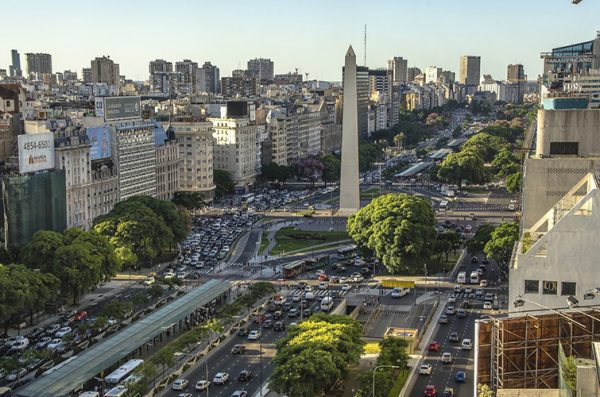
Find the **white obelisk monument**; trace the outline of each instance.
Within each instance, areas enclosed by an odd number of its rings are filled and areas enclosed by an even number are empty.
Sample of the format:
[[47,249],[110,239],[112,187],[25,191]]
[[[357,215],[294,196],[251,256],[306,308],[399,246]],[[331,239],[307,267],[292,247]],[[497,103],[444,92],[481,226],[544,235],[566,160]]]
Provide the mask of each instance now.
[[345,57],[343,92],[343,108],[342,131],[341,164],[340,196],[339,215],[346,216],[354,214],[360,209],[359,173],[358,134],[357,97],[356,56],[351,45]]

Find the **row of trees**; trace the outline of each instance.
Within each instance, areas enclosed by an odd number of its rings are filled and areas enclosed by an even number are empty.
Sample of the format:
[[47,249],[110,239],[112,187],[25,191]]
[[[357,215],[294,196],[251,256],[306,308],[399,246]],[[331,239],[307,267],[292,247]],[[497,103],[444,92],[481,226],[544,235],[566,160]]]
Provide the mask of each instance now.
[[511,222],[509,223],[504,223],[498,226],[490,225],[481,225],[475,233],[474,237],[467,241],[465,245],[469,251],[474,254],[483,252],[489,257],[495,260],[502,266],[506,267],[510,260],[515,242],[519,239],[519,227],[517,223]]
[[304,396],[308,397],[324,395],[330,390],[337,380],[343,378],[347,373],[349,364],[357,363],[363,350],[364,343],[361,339],[362,329],[358,322],[345,316],[317,314],[289,329],[287,336],[277,343],[277,353],[273,361],[274,369],[269,382],[270,389],[277,392],[293,396]]
[[[395,380],[397,376],[398,370],[391,367],[394,366],[399,367],[400,371],[405,371],[408,363],[408,354],[406,350],[407,344],[406,340],[395,338],[386,338],[379,343],[380,347],[380,353],[376,361],[375,367],[380,367],[375,374],[375,382],[376,386],[374,396],[372,392],[373,370],[369,371],[361,377],[361,386],[360,395],[365,396],[381,397],[388,397],[394,386]],[[396,396],[398,393],[394,393]]]
[[321,180],[327,182],[331,182],[339,180],[341,167],[340,160],[337,156],[331,155],[327,155],[317,158],[312,157],[301,160],[290,166],[282,166],[275,163],[272,163],[262,168],[262,176],[267,180],[273,182],[284,182],[293,178],[299,178],[308,179],[312,181]]

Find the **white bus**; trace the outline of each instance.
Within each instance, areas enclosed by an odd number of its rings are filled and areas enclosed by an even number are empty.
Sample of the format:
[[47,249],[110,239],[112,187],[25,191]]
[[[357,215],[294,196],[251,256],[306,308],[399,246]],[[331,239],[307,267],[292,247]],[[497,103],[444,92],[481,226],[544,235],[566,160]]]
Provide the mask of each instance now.
[[459,283],[463,283],[463,284],[467,282],[466,277],[466,272],[462,271],[463,272],[459,272],[457,278],[456,282]]
[[328,296],[326,296],[321,300],[320,307],[321,311],[327,312],[330,311],[333,306],[334,302],[332,297]]
[[343,248],[338,249],[337,254],[338,257],[347,257],[354,256],[357,250],[357,246],[355,245],[351,245],[351,246]]
[[445,200],[444,200],[440,202],[439,208],[442,209],[446,209],[448,207],[449,203],[449,201]]
[[470,283],[473,284],[479,284],[479,275],[476,271],[472,271],[470,275]]
[[116,385],[118,384],[127,377],[138,367],[144,363],[144,360],[140,359],[132,359],[127,362],[107,376],[105,378],[105,382],[110,385]]
[[108,391],[104,396],[105,397],[122,397],[126,395],[127,391],[127,387],[120,385],[122,386],[117,386]]

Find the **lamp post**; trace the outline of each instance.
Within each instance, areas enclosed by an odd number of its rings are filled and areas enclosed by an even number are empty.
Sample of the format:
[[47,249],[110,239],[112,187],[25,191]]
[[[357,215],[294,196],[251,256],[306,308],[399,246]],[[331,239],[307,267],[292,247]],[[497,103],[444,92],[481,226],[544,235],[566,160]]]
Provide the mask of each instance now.
[[[587,330],[587,327],[561,312],[555,309],[548,307],[537,302],[532,301],[524,298],[520,295],[517,295],[513,303],[515,308],[523,306],[525,302],[527,302],[538,306],[542,308],[553,312]],[[583,314],[585,313],[578,311]],[[588,315],[589,317],[593,317]]]
[[399,369],[400,367],[396,365],[379,365],[381,366],[376,366],[373,371],[372,378],[372,397],[375,397],[375,374],[378,368],[386,368]]

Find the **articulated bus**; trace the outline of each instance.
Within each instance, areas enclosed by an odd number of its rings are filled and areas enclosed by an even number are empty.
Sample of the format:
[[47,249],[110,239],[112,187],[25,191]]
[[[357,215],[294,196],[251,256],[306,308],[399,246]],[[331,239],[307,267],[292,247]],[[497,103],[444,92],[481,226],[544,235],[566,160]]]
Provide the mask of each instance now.
[[305,261],[301,260],[299,260],[290,263],[283,266],[283,276],[286,278],[292,278],[303,273],[305,269]]
[[132,374],[135,369],[144,363],[144,360],[140,359],[132,359],[127,362],[107,376],[105,378],[105,382],[110,385],[116,385],[118,384],[127,377]]
[[355,255],[357,250],[357,246],[355,245],[354,245],[347,247],[338,249],[337,254],[338,256],[343,257],[351,257]]

